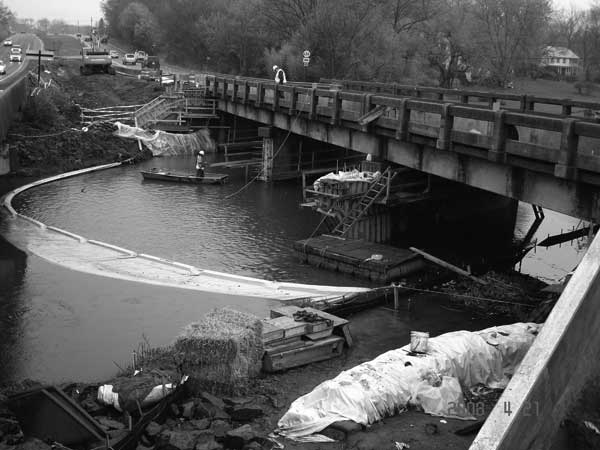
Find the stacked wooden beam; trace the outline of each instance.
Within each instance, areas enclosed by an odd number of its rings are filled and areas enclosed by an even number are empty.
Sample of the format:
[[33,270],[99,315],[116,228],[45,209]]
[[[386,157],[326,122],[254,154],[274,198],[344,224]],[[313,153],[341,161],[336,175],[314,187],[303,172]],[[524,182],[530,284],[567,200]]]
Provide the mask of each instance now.
[[270,318],[263,320],[263,332],[262,337],[265,350],[263,361],[263,370],[267,372],[274,372],[318,361],[329,359],[341,355],[345,344],[351,347],[352,343],[348,321],[333,315],[310,307],[302,308],[295,306],[286,306],[271,310]]

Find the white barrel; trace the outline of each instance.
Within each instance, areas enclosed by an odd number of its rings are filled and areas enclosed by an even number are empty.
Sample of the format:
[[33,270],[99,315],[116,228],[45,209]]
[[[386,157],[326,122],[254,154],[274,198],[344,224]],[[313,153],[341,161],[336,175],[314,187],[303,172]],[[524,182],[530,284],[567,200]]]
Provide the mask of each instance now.
[[411,335],[410,350],[413,352],[426,353],[428,349],[428,345],[429,333],[427,332],[411,331]]

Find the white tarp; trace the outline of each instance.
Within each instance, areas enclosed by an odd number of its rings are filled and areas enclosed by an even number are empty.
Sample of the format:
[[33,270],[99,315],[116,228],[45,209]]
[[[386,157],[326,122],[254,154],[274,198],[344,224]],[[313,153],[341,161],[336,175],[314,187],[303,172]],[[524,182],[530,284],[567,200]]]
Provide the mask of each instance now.
[[113,133],[120,137],[139,140],[151,151],[154,156],[171,155],[186,155],[194,154],[201,150],[211,152],[215,150],[215,146],[214,142],[211,138],[207,129],[202,129],[195,132],[187,134],[177,133],[170,133],[160,130],[152,131],[127,125],[119,122],[114,122],[118,129]]
[[487,329],[476,332],[460,331],[447,333],[430,339],[427,356],[409,356],[410,345],[385,353],[370,361],[343,372],[333,379],[323,382],[311,392],[297,399],[278,423],[278,433],[290,438],[301,438],[318,432],[337,421],[349,420],[365,425],[372,423],[405,408],[409,405],[420,405],[425,412],[439,416],[470,419],[464,401],[461,387],[467,389],[479,384],[492,388],[504,388],[538,333],[541,325],[530,323],[516,323]]
[[375,172],[362,172],[355,169],[351,171],[347,171],[331,172],[319,178],[313,183],[313,187],[315,191],[319,191],[322,182],[331,181],[336,181],[345,182],[352,181],[371,182],[381,176],[381,174],[379,171]]

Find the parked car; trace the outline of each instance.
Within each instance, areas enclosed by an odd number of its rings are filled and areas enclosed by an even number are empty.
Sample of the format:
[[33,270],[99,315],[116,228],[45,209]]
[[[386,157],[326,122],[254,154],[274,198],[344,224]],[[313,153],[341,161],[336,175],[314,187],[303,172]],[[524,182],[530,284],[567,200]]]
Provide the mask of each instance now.
[[124,55],[122,60],[122,64],[125,65],[130,64],[134,65],[137,63],[136,56],[133,54],[129,53]]
[[12,47],[10,53],[10,62],[21,62],[22,60],[22,49],[19,47]]
[[110,57],[113,58],[119,58],[120,55],[119,54],[116,50],[110,50],[109,53]]
[[2,61],[0,61],[0,74],[6,74],[6,64]]
[[6,39],[5,41],[4,39],[3,45],[6,46],[11,46],[13,45],[12,40],[8,39]]

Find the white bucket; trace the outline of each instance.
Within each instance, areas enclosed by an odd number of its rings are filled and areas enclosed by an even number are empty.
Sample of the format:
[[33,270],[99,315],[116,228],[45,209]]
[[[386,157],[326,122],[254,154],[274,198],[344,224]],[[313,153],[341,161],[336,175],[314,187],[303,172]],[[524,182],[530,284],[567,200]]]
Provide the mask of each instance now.
[[411,331],[411,339],[410,348],[411,352],[426,353],[428,349],[428,345],[429,333],[427,332]]

